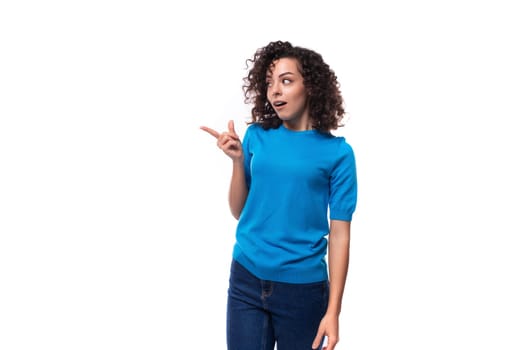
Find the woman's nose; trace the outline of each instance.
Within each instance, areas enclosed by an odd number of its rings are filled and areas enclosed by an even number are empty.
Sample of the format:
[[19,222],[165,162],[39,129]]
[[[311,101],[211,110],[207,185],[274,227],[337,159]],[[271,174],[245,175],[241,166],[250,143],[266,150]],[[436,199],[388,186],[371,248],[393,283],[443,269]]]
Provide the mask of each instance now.
[[276,84],[271,87],[271,95],[273,96],[277,96],[281,95],[281,90],[279,84]]

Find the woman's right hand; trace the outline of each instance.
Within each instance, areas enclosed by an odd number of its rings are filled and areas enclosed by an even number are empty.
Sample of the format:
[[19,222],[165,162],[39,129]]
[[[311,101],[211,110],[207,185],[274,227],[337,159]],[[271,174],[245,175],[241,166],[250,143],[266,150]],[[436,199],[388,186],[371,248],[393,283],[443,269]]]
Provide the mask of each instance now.
[[227,155],[233,160],[242,160],[243,156],[243,151],[241,142],[239,137],[234,129],[234,123],[232,119],[228,123],[228,131],[220,133],[215,130],[205,126],[199,127],[217,139],[217,146]]

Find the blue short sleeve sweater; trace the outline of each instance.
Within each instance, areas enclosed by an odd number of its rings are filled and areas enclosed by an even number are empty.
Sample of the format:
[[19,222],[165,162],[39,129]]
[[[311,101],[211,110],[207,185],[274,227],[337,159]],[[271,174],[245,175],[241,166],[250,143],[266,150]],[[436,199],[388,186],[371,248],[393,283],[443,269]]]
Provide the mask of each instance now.
[[355,160],[353,150],[343,137],[338,137],[313,130],[301,131],[291,131],[281,124],[280,128],[264,130],[259,124],[252,124],[247,129],[243,139],[246,179],[249,192],[237,226],[233,258],[261,279],[291,283],[309,283],[327,280],[327,268],[325,258],[327,250],[327,241],[325,237],[329,232],[329,219],[351,221],[356,204],[357,194],[357,186]]

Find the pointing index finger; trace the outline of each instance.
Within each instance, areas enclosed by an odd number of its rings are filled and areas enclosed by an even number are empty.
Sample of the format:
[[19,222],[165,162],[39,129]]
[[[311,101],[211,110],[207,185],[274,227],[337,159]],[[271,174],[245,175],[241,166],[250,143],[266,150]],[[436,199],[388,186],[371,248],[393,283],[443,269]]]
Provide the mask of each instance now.
[[201,126],[200,129],[208,133],[214,137],[217,138],[220,136],[220,133],[215,130],[205,126]]

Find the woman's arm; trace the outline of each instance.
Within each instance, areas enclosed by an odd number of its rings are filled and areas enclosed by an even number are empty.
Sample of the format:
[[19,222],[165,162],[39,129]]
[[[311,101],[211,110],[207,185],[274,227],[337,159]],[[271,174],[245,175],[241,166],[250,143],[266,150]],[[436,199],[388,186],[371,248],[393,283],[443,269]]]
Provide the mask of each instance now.
[[229,192],[229,202],[230,210],[233,216],[238,220],[239,218],[245,203],[248,191],[245,178],[244,161],[242,156],[241,158],[233,160],[233,167],[231,180]]
[[348,270],[349,262],[350,234],[350,230],[351,222],[347,221],[332,220],[331,225],[329,239],[328,261],[330,281],[330,295],[327,313],[333,313],[335,316],[340,314],[343,294]]
[[324,336],[328,336],[328,341],[327,350],[333,350],[339,339],[339,315],[341,311],[342,300],[346,281],[349,263],[350,233],[351,222],[347,221],[331,220],[330,228],[328,254],[329,277],[330,283],[330,290],[328,306],[326,313],[320,324],[318,332],[312,347],[317,348],[320,344]]
[[248,191],[245,178],[244,163],[244,157],[242,145],[239,137],[235,131],[234,127],[234,123],[231,119],[228,123],[228,131],[220,133],[215,130],[205,126],[201,126],[201,129],[216,138],[218,147],[228,156],[232,159],[233,163],[232,177],[231,178],[229,193],[229,204],[232,215],[238,220],[244,206]]

